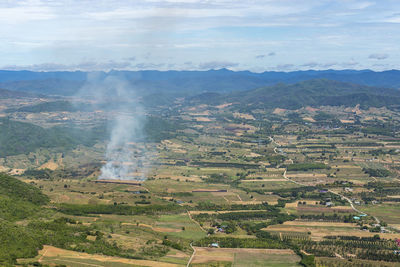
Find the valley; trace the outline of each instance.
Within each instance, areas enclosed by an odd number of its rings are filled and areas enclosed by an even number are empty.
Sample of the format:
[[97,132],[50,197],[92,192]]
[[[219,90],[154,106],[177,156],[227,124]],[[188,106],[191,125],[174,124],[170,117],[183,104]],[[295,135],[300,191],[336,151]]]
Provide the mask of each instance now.
[[[206,101],[199,96],[175,99],[172,104],[154,106],[144,110],[143,137],[123,145],[139,161],[127,176],[120,179],[97,182],[106,161],[105,156],[109,132],[106,120],[120,111],[111,108],[99,108],[102,104],[82,99],[26,98],[3,98],[0,125],[3,140],[1,154],[0,204],[1,232],[10,234],[1,235],[0,263],[33,266],[312,266],[398,266],[400,259],[397,254],[400,237],[399,181],[400,151],[400,111],[396,105],[383,105],[378,101],[342,103],[319,105],[314,102],[298,106],[283,102],[270,106],[253,98],[254,91],[249,91],[247,98],[228,95],[214,101]],[[121,165],[134,164],[128,161],[114,163]],[[302,83],[301,88],[314,85]]]

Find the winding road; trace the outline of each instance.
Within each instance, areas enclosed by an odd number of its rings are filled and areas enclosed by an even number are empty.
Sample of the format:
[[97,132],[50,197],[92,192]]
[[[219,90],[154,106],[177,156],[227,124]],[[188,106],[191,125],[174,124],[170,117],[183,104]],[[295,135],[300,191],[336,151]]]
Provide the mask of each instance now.
[[[352,209],[358,213],[365,215],[369,215],[364,212],[359,210],[355,207],[353,202],[347,197],[331,190],[328,190],[329,192],[338,196],[347,201],[350,205]],[[285,170],[283,174],[283,177],[287,180],[298,185],[303,186],[308,186],[310,185],[303,184],[298,182],[291,179],[286,176],[286,171],[288,170]],[[274,148],[274,152],[277,154],[282,154],[278,152],[277,151],[277,147],[278,147],[282,146],[276,142],[272,137],[270,137],[268,138],[272,141],[270,142],[273,143],[277,146],[275,147]],[[380,220],[376,217],[371,215],[369,216],[373,217],[377,224],[380,224]]]
[[196,251],[195,247],[192,246],[192,243],[190,243],[190,246],[193,250],[193,252],[186,266],[187,267],[189,267],[195,255]]

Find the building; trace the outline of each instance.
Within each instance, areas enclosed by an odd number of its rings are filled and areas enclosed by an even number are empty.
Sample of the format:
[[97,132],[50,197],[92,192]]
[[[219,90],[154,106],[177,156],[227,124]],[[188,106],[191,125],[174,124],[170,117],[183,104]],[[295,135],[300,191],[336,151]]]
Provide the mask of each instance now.
[[213,248],[219,248],[219,244],[217,243],[211,243],[210,247],[211,246]]

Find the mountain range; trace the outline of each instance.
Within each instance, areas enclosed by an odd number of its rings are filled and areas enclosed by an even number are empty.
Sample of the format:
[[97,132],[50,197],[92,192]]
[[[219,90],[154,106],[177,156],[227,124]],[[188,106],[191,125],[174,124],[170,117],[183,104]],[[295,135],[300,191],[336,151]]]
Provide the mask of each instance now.
[[248,71],[233,71],[225,69],[218,70],[198,71],[157,71],[153,70],[137,71],[84,72],[79,71],[69,72],[43,72],[21,71],[0,71],[0,88],[11,90],[51,95],[61,95],[66,96],[75,95],[88,80],[95,79],[100,81],[111,75],[125,81],[140,94],[145,95],[157,93],[175,93],[193,95],[205,92],[223,92],[242,91],[283,83],[291,84],[312,79],[325,79],[371,86],[393,88],[400,89],[400,70],[395,70],[376,72],[369,70],[326,70],[320,71],[314,70],[286,72],[275,72],[271,71],[260,73],[255,73]]
[[253,90],[240,91],[224,94],[220,94],[212,92],[204,93],[187,99],[190,104],[209,103],[213,104],[234,103],[253,108],[276,108],[295,109],[307,106],[354,106],[358,104],[363,108],[384,106],[388,107],[400,105],[400,90],[390,88],[374,87],[343,82],[324,79],[314,79],[291,84],[280,83],[272,86],[261,87]]

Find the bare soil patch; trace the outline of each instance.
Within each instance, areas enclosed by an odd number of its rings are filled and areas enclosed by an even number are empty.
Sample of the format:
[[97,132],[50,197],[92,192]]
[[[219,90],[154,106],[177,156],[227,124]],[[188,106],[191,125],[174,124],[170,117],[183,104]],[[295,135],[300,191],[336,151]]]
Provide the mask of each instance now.
[[58,164],[52,161],[49,161],[45,163],[38,168],[41,169],[45,169],[56,170],[59,166]]
[[235,112],[234,114],[233,112],[234,117],[236,118],[240,118],[248,120],[255,120],[254,116],[250,114],[247,114]]
[[304,117],[303,119],[304,121],[313,122],[317,122],[311,117]]
[[239,253],[243,253],[247,255],[253,255],[253,257],[257,257],[257,255],[267,255],[271,254],[280,255],[294,255],[294,252],[292,250],[284,249],[259,249],[237,248],[214,248],[196,247],[196,253],[192,263],[205,263],[215,261],[222,261],[233,262],[235,259],[235,254]]
[[273,112],[273,114],[278,114],[278,115],[283,113],[287,110],[286,109],[276,108],[275,109]]

